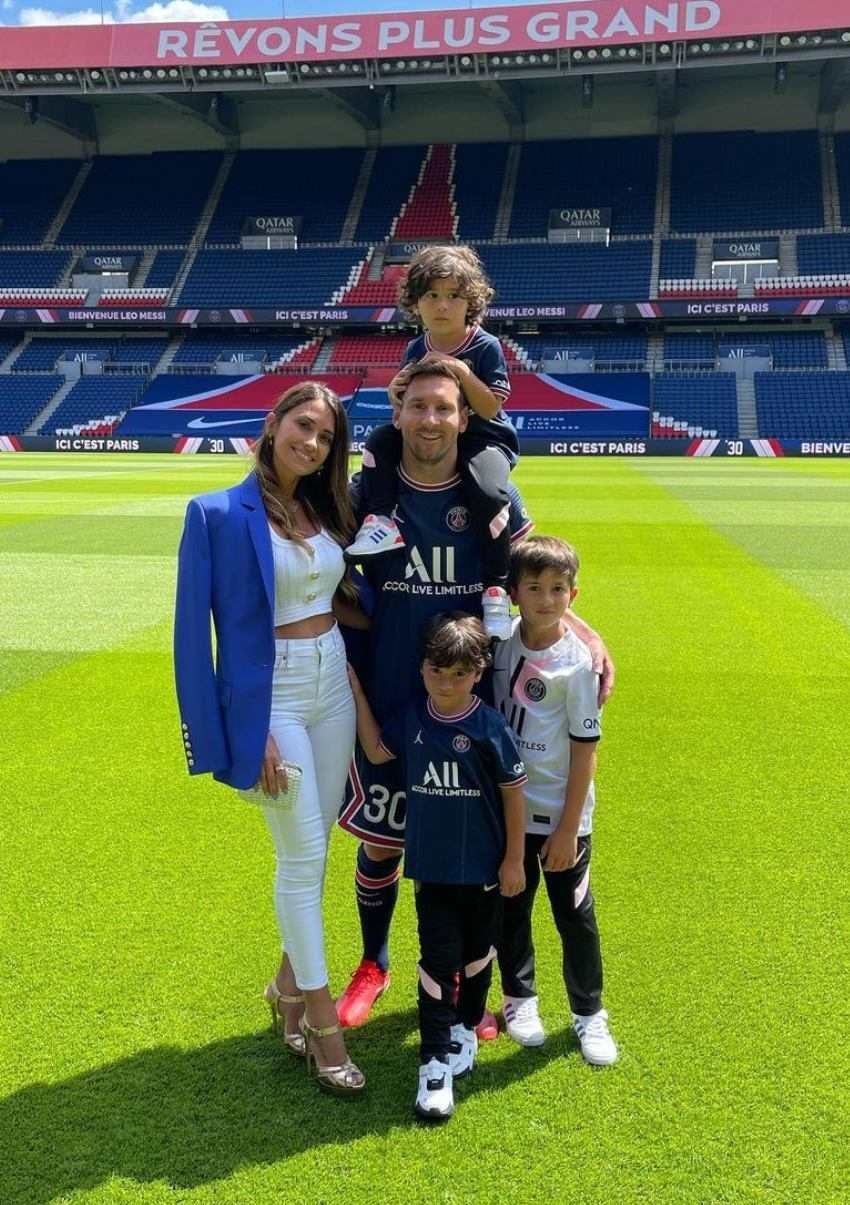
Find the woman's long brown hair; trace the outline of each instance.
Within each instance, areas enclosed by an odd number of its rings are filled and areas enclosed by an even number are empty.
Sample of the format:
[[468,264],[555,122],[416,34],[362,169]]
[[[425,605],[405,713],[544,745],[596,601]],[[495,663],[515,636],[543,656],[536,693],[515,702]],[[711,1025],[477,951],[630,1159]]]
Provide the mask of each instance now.
[[321,382],[307,381],[287,389],[271,411],[273,422],[255,443],[253,451],[255,470],[267,515],[285,538],[295,541],[311,551],[304,537],[299,533],[292,514],[278,483],[273,460],[273,439],[282,417],[297,406],[314,401],[324,402],[334,415],[334,437],[328,456],[319,470],[299,479],[294,493],[310,516],[320,523],[337,542],[343,546],[349,542],[355,526],[348,485],[349,430],[346,413],[338,396]]

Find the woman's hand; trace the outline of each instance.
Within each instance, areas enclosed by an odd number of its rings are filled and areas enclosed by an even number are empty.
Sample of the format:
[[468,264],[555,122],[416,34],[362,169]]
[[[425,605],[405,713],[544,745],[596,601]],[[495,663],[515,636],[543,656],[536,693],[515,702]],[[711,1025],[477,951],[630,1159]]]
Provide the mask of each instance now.
[[288,788],[288,780],[277,743],[273,736],[270,732],[267,737],[264,757],[257,787],[270,797],[276,798],[280,792],[285,792]]

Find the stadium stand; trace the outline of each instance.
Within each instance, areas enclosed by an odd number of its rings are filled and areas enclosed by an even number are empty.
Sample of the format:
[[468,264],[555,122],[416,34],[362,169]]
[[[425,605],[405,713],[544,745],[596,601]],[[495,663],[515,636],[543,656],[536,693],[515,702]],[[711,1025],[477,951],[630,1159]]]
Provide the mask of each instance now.
[[294,363],[311,365],[318,349],[319,340],[296,335],[268,335],[243,338],[216,333],[195,332],[188,336],[177,350],[172,363],[178,365],[213,365],[219,360],[236,364],[246,361],[257,360],[269,367],[282,360],[290,364]]
[[581,355],[606,363],[644,363],[647,355],[647,337],[638,332],[584,334],[581,330],[566,334],[560,332],[550,335],[519,335],[516,339],[516,345],[524,351],[530,364],[538,364],[546,358],[555,360],[560,352],[569,352],[576,356]]
[[841,221],[843,225],[850,226],[850,132],[846,131],[834,135],[835,158],[837,179],[839,192]]
[[503,143],[459,144],[455,150],[454,192],[458,218],[457,234],[461,240],[470,241],[493,238],[508,152],[508,144]]
[[723,437],[738,437],[738,420],[735,376],[731,373],[699,374],[670,372],[656,376],[654,384],[653,410],[662,419],[670,418],[684,424],[685,429],[700,427],[705,431],[713,430]]
[[798,269],[801,274],[819,277],[841,274],[850,274],[850,234],[800,235],[797,240],[797,249]]
[[828,364],[826,343],[822,331],[802,331],[785,333],[775,332],[762,332],[755,330],[734,338],[722,335],[718,339],[718,352],[722,354],[724,347],[746,345],[767,348],[772,356],[774,370],[802,368],[825,369]]
[[781,373],[756,373],[754,379],[759,431],[762,436],[770,438],[803,439],[850,439],[850,373],[837,372]]
[[656,138],[615,138],[605,139],[579,139],[567,141],[531,142],[523,144],[510,229],[512,238],[547,238],[549,210],[569,207],[612,207],[612,234],[644,234],[652,231],[654,222],[658,143]]
[[63,376],[43,374],[19,377],[3,374],[0,378],[0,426],[2,433],[23,433],[66,380]]
[[82,357],[96,353],[110,364],[134,364],[155,366],[161,357],[168,343],[167,337],[136,338],[132,337],[117,340],[106,338],[81,338],[77,336],[62,338],[35,336],[17,358],[11,368],[12,373],[53,372],[57,363],[66,353],[73,357]]
[[456,236],[457,224],[453,183],[455,146],[433,145],[427,148],[422,168],[416,185],[392,225],[390,232],[393,238],[400,240],[412,240],[423,237],[430,237],[451,240]]
[[103,247],[137,242],[142,231],[146,244],[186,244],[192,236],[221,161],[219,152],[194,151],[177,154],[155,153],[148,155],[102,156],[97,158],[60,233],[60,242]]
[[172,288],[187,251],[182,250],[162,250],[157,252],[152,263],[146,278],[146,287]]
[[46,250],[42,251],[0,251],[0,296],[5,297],[9,295],[11,289],[26,290],[34,290],[54,287],[66,268],[70,257],[69,252],[64,250]]
[[403,146],[399,147],[385,147],[378,150],[368,185],[355,235],[356,239],[366,241],[378,241],[389,237],[393,221],[415,186],[424,167],[426,148],[421,146]]
[[101,376],[81,377],[60,404],[49,420],[40,427],[39,434],[44,434],[81,424],[87,424],[106,415],[117,416],[131,407],[139,398],[145,387],[144,378],[137,375],[127,376],[109,374]]
[[681,233],[774,230],[822,227],[823,211],[817,131],[806,130],[778,133],[756,133],[749,131],[678,135],[674,138],[671,181],[671,229]]
[[80,160],[61,159],[37,160],[9,160],[0,164],[0,244],[21,245],[33,245],[41,242],[50,223],[57,213],[81,166]]
[[664,280],[679,279],[693,279],[695,274],[697,244],[694,240],[686,239],[663,239],[661,245],[659,277]]
[[491,246],[481,245],[478,249],[496,291],[497,302],[501,304],[574,300],[596,301],[606,299],[643,298],[648,297],[652,251],[650,241],[613,242],[609,247],[600,244],[560,245]]
[[334,292],[345,282],[363,253],[350,247],[288,251],[203,250],[198,254],[179,297],[179,304],[186,306],[300,305],[313,307],[329,303]]
[[387,366],[396,367],[401,364],[409,339],[408,335],[384,334],[380,335],[341,335],[334,340],[329,362],[331,367],[376,366]]
[[234,161],[206,236],[206,244],[239,244],[244,219],[254,216],[286,216],[301,217],[303,221],[300,237],[303,242],[334,242],[340,238],[343,224],[365,152],[357,147],[329,150],[249,150],[239,152]]
[[691,361],[706,364],[714,368],[716,361],[716,335],[712,333],[666,332],[664,338],[663,356],[665,363],[680,363]]

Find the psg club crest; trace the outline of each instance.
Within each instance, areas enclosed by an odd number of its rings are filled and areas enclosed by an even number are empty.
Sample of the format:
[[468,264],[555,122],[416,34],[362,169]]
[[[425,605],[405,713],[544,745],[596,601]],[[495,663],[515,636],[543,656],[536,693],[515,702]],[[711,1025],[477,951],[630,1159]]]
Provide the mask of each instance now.
[[462,532],[468,528],[470,521],[470,517],[468,509],[465,506],[459,505],[449,509],[446,516],[446,523],[450,530],[454,532]]
[[527,698],[533,702],[539,702],[546,696],[546,687],[544,683],[540,678],[529,678],[525,685],[525,691]]
[[457,734],[452,741],[452,746],[455,752],[460,753],[464,753],[468,751],[471,743],[469,738],[464,734]]

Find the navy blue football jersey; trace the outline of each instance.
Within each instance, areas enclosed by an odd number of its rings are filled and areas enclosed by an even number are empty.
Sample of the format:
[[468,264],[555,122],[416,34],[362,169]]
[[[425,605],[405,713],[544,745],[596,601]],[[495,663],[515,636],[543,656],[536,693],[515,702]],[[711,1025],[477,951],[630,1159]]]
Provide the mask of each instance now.
[[[472,371],[504,405],[510,395],[510,382],[502,346],[497,338],[476,325],[470,328],[461,344],[446,354],[467,364]],[[519,445],[516,431],[503,408],[492,419],[484,419],[471,410],[466,434],[501,448],[514,466],[519,458]],[[410,342],[405,353],[404,364],[417,361],[433,350],[429,334],[425,332]],[[465,435],[460,436],[462,448]]]
[[[363,566],[372,594],[368,658],[360,660],[360,679],[379,724],[383,726],[421,693],[421,636],[426,621],[442,611],[461,610],[480,616],[482,590],[480,547],[471,526],[460,476],[438,486],[418,484],[399,470],[398,502],[394,513],[405,537],[405,546]],[[404,841],[405,810],[404,788],[397,761],[373,767],[357,747],[339,823],[343,828],[374,844],[400,849]],[[516,488],[510,483],[510,526],[513,541],[527,535],[533,526]],[[357,478],[352,483],[352,501],[358,512]]]
[[405,876],[424,882],[471,885],[496,883],[505,847],[505,824],[500,786],[521,786],[526,780],[525,769],[504,716],[474,697],[464,712],[449,716],[440,715],[426,695],[394,716],[382,729],[380,744],[402,764],[402,781],[408,799],[405,838]]

